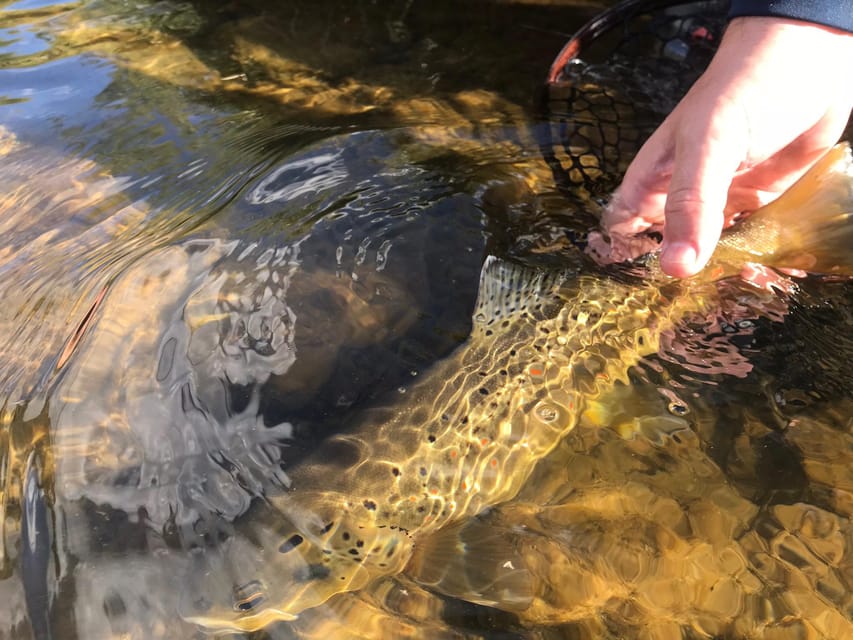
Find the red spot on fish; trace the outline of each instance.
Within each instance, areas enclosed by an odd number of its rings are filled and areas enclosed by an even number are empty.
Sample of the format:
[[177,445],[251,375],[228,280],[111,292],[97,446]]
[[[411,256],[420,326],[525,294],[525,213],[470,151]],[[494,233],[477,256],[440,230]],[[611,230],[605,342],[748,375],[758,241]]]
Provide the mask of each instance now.
[[455,458],[457,457],[457,453],[455,450],[451,450],[450,452],[450,456],[451,458]]
[[496,459],[492,459],[490,463],[492,467],[496,467],[498,465],[498,461]]
[[436,488],[434,488],[429,492],[433,495],[437,495],[438,493],[438,489]]
[[724,274],[724,269],[720,266],[715,266],[712,271],[710,278],[714,280],[721,278]]
[[529,370],[530,375],[535,376],[540,376],[544,374],[543,370],[537,367],[531,367]]
[[480,442],[484,446],[488,444],[489,440],[488,438],[482,438]]

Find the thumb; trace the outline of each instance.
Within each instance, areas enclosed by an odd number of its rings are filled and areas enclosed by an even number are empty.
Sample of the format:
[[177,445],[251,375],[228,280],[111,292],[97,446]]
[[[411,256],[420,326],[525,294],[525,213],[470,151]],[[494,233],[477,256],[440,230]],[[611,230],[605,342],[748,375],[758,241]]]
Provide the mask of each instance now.
[[669,275],[682,278],[695,274],[705,266],[714,250],[724,225],[724,211],[732,181],[746,154],[746,135],[742,135],[729,119],[718,112],[712,119],[714,123],[706,127],[691,127],[691,131],[677,141],[672,173],[664,211],[665,219],[661,260],[661,268]]

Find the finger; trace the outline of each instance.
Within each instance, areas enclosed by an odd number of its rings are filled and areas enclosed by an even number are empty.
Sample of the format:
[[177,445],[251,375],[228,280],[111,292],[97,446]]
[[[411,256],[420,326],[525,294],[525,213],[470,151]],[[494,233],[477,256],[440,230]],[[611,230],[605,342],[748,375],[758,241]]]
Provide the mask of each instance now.
[[673,126],[669,118],[655,132],[642,147],[629,166],[621,184],[602,215],[602,226],[609,233],[633,235],[663,224],[664,219],[663,210],[671,171],[674,146]]
[[714,110],[707,126],[693,125],[677,140],[675,162],[664,211],[665,218],[663,250],[661,256],[661,266],[666,273],[676,277],[687,277],[696,273],[705,265],[713,252],[723,227],[728,192],[735,174],[746,155],[746,127],[738,126],[743,120],[723,110]]

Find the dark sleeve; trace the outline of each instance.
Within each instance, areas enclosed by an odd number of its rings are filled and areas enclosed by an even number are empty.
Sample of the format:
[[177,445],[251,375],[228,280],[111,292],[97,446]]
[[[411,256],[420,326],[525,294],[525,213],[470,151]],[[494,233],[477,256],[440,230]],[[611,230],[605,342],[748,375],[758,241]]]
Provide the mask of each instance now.
[[770,16],[796,19],[837,28],[853,33],[853,0],[732,0],[730,5],[729,18],[745,16]]

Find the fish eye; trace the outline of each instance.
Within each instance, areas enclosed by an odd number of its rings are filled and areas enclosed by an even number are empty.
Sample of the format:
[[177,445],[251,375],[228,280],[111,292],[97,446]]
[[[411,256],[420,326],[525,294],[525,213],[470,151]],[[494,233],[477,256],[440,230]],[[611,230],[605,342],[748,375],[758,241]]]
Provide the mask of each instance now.
[[263,603],[266,599],[265,589],[262,583],[257,580],[253,580],[245,584],[234,587],[234,610],[243,613],[251,611]]

